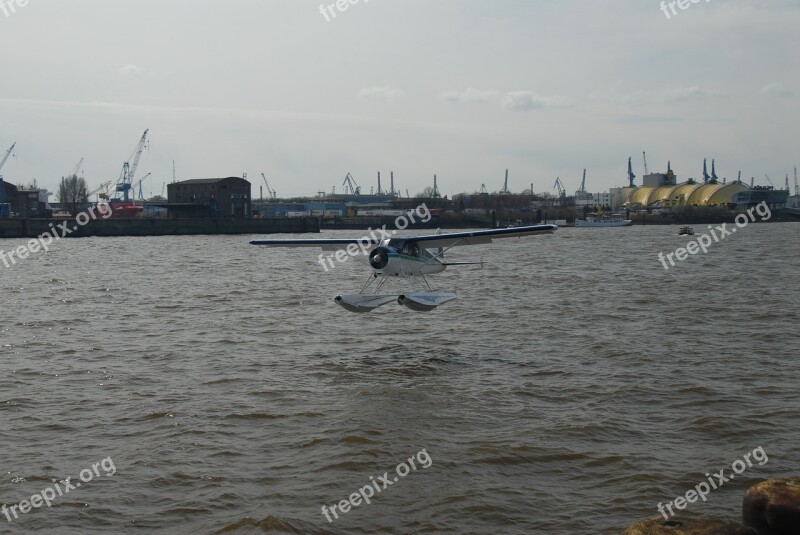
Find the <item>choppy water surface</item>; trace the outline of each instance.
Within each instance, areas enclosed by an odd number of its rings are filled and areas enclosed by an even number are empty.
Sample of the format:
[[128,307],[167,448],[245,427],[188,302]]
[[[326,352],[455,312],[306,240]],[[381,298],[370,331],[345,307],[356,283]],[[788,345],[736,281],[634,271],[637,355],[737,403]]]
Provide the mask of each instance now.
[[[800,371],[797,365],[800,283],[799,224],[754,224],[666,273],[655,255],[688,243],[673,227],[636,227],[621,229],[561,229],[555,236],[508,240],[452,251],[452,260],[486,259],[486,269],[455,268],[431,280],[441,289],[457,289],[462,298],[431,313],[416,313],[393,304],[366,315],[349,314],[332,302],[338,292],[359,289],[367,269],[352,261],[326,274],[316,262],[319,251],[258,249],[247,245],[248,237],[184,237],[69,240],[10,269],[0,266],[3,293],[0,332],[0,502],[10,506],[97,462],[111,456],[117,473],[99,477],[10,523],[0,515],[0,533],[402,533],[609,534],[655,513],[658,501],[669,501],[760,445],[770,457],[688,509],[693,513],[737,519],[744,490],[759,479],[797,473],[800,454]],[[336,504],[424,448],[433,461],[429,469],[421,467],[329,524],[320,506]],[[21,240],[0,240],[6,251]],[[345,237],[353,232],[327,232],[324,236]]]

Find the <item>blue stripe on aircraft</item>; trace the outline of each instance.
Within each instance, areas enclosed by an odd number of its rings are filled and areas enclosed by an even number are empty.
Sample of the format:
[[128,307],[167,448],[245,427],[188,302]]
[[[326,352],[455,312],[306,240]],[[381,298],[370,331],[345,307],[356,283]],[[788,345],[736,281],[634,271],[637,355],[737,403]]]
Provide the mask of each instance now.
[[417,242],[430,241],[444,239],[461,239],[465,238],[495,236],[521,234],[533,231],[553,231],[557,229],[557,225],[543,225],[497,229],[468,232],[421,236],[417,237],[409,237],[401,236],[400,238],[407,242]]
[[255,245],[284,245],[288,246],[295,245],[308,245],[312,246],[317,245],[345,245],[354,244],[358,245],[362,243],[376,244],[379,243],[372,239],[363,240],[355,239],[302,239],[290,240],[254,240],[250,241],[250,244]]

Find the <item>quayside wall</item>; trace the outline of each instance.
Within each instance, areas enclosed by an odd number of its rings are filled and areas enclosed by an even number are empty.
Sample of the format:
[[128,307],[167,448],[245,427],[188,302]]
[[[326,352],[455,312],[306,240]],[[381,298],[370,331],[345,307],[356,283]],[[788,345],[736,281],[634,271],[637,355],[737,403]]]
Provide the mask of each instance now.
[[[184,235],[307,233],[320,233],[319,218],[275,218],[253,219],[146,219],[142,218],[122,219],[105,219],[99,218],[79,226],[75,219],[0,219],[0,238],[35,238],[45,233],[51,233],[54,228],[61,237],[118,236],[149,236]],[[69,231],[68,235],[62,230],[65,223]]]

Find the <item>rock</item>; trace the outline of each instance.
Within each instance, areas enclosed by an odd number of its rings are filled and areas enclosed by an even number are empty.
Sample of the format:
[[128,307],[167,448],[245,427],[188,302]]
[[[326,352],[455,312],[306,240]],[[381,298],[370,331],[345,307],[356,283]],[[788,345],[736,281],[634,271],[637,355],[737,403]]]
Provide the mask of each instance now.
[[756,528],[760,535],[800,535],[800,477],[788,477],[786,478],[774,478],[755,485],[748,490],[743,501],[743,520],[746,525]]
[[660,515],[635,524],[622,531],[620,535],[760,535],[755,530],[736,523],[716,519],[702,518],[682,518],[676,517],[666,520]]

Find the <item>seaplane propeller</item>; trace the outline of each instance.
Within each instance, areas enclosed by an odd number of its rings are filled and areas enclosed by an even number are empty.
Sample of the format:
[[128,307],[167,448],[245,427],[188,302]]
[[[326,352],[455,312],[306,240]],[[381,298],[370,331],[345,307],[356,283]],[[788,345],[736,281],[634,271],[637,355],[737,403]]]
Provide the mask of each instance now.
[[[347,251],[348,255],[362,253],[366,255],[372,271],[358,294],[339,294],[334,301],[347,310],[354,312],[367,312],[394,301],[414,311],[430,311],[458,297],[454,292],[433,291],[425,276],[443,272],[448,266],[463,265],[483,265],[483,262],[446,262],[443,255],[450,247],[491,243],[493,239],[554,233],[559,228],[555,225],[536,225],[510,228],[417,236],[395,236],[380,240],[374,238],[346,239],[254,240],[250,244],[268,247],[316,247],[331,251]],[[384,288],[390,280],[403,279],[406,283],[405,291],[387,292]],[[333,268],[333,254],[326,258],[320,254],[319,262],[327,272],[329,264]]]
[[369,262],[372,268],[376,270],[381,270],[386,268],[389,263],[390,254],[391,250],[387,247],[383,246],[379,246],[372,251],[369,255]]

